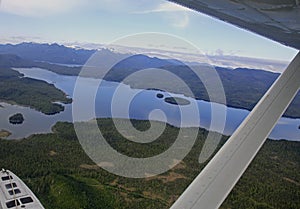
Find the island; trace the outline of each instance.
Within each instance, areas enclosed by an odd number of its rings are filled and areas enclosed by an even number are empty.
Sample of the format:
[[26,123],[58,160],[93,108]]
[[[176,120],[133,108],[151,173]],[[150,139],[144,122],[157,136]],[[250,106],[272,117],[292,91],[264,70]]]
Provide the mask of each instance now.
[[9,131],[5,130],[0,130],[0,138],[5,138],[11,135],[11,133]]
[[163,94],[159,93],[155,96],[158,98],[161,99],[165,96]]
[[9,117],[9,121],[10,123],[15,125],[16,124],[22,124],[24,122],[24,118],[22,114],[20,113],[16,113],[18,114],[15,114]]
[[164,101],[170,104],[177,105],[189,105],[190,103],[190,101],[186,99],[177,97],[168,97],[164,99]]
[[[61,90],[56,88],[54,84],[50,84],[44,81],[39,80],[26,77],[20,73],[13,69],[9,67],[3,67],[0,71],[0,102],[3,102],[11,104],[15,104],[32,108],[43,113],[47,115],[52,115],[57,114],[65,110],[64,104],[68,104],[72,103],[72,99],[68,97],[66,93]],[[5,55],[0,55],[0,62],[2,59],[2,65],[5,60],[14,60],[13,57],[10,59],[10,57],[5,57]],[[17,62],[18,58],[14,58],[17,60],[14,62]],[[60,102],[59,104],[56,102]]]

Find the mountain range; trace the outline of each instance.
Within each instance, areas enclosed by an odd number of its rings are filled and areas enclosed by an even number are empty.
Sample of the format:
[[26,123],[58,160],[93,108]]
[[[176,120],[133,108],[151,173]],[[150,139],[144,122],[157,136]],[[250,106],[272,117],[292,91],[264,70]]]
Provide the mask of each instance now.
[[8,44],[4,44],[0,45],[0,54],[14,54],[28,60],[37,61],[41,61],[54,63],[75,64],[81,65],[85,63],[88,59],[96,50],[75,49],[63,46],[55,43],[53,44],[49,44],[27,43],[21,43],[16,45]]
[[[178,60],[162,59],[155,57],[151,57],[141,54],[122,54],[108,49],[94,50],[90,50],[66,47],[66,46],[55,44],[22,43],[17,45],[7,44],[0,45],[0,67],[38,67],[50,70],[56,73],[66,75],[78,75],[81,70],[81,66],[68,66],[71,65],[84,65],[95,52],[97,52],[97,58],[100,64],[110,63],[115,61],[118,63],[105,75],[104,79],[112,81],[121,82],[129,75],[143,69],[154,68],[158,68],[163,69],[175,74],[185,81],[189,86],[197,99],[209,100],[207,93],[203,84],[193,73],[190,68]],[[242,68],[231,69],[222,67],[215,67],[223,84],[226,95],[227,105],[229,106],[251,110],[280,74],[262,70]],[[299,93],[288,109],[284,116],[295,117],[300,117],[300,93]],[[133,88],[144,88],[146,84],[142,82],[129,83]],[[167,90],[174,93],[181,93],[171,82]],[[207,70],[207,68],[201,64],[193,63],[194,67],[199,68],[202,70]],[[101,65],[97,72],[101,75]]]

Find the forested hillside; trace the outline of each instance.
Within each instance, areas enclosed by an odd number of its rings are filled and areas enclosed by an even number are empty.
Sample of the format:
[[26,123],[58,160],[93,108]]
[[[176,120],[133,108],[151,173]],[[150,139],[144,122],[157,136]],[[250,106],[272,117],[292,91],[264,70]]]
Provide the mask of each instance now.
[[53,102],[57,102],[70,103],[72,100],[67,97],[64,92],[56,88],[53,84],[49,84],[43,81],[27,78],[22,77],[22,75],[16,71],[12,70],[11,68],[0,65],[0,101],[8,102],[13,104],[17,104],[31,107],[37,110],[49,115],[58,113],[64,110],[64,106]]
[[[85,154],[76,138],[72,123],[59,123],[53,128],[54,134],[36,135],[24,140],[16,141],[0,140],[0,167],[10,169],[22,178],[38,196],[46,208],[67,209],[92,208],[96,209],[105,208],[140,209],[169,208],[205,165],[199,165],[198,159],[207,131],[200,130],[195,146],[187,157],[179,165],[167,172],[158,176],[144,179],[133,179],[125,178],[111,174],[95,165]],[[300,208],[300,164],[300,143],[285,141],[267,141],[253,162],[224,203],[221,208],[232,208],[236,209],[245,208],[283,208],[296,209]],[[117,149],[123,151],[132,156],[145,156],[159,153],[163,150],[167,149],[177,135],[177,129],[167,125],[167,129],[159,140],[151,143],[147,146],[143,145],[138,146],[134,143],[124,139],[112,129],[113,125],[111,119],[100,119],[98,123],[110,144]],[[140,129],[148,128],[148,121],[133,121],[136,127]],[[226,140],[224,136],[222,143]]]

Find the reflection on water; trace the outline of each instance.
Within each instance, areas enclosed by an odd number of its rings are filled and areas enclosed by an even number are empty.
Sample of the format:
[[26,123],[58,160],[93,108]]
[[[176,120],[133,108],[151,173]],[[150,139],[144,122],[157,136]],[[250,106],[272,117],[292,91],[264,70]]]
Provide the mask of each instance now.
[[[65,111],[59,114],[50,116],[34,110],[28,107],[24,107],[16,105],[12,105],[4,103],[0,103],[4,107],[0,109],[0,113],[1,117],[0,124],[0,130],[6,130],[12,133],[7,139],[18,139],[26,137],[36,133],[47,133],[51,132],[51,127],[58,121],[71,121],[69,116],[71,113],[71,105],[66,105]],[[24,123],[19,125],[14,125],[9,123],[9,117],[16,113],[22,113],[24,117]]]
[[[208,129],[221,130],[217,127],[210,127],[211,115],[211,109],[214,108],[220,111],[226,111],[226,125],[223,133],[228,135],[232,133],[249,113],[249,111],[235,108],[229,108],[223,105],[202,101],[196,100],[179,95],[153,90],[142,90],[132,89],[127,85],[113,82],[101,81],[100,89],[98,85],[99,80],[88,78],[81,78],[83,88],[80,89],[79,93],[80,97],[73,98],[80,110],[76,112],[76,119],[82,121],[89,120],[96,117],[103,118],[110,117],[140,119],[149,119],[150,115],[152,120],[165,121],[175,126],[188,127],[190,126],[201,127]],[[8,139],[21,138],[26,137],[35,133],[47,133],[51,132],[51,128],[57,121],[73,121],[72,114],[72,105],[65,105],[65,111],[56,115],[48,116],[29,108],[0,103],[4,108],[0,108],[0,113],[1,117],[0,124],[0,128],[12,132],[12,135]],[[53,83],[56,87],[62,90],[67,94],[72,97],[77,76],[66,76],[60,75],[41,69],[35,68],[25,69],[21,69],[16,69],[27,77],[43,80],[49,83]],[[287,139],[300,141],[300,131],[298,127],[300,123],[300,119],[281,118],[269,137],[275,139]],[[175,105],[165,102],[163,98],[157,97],[158,92],[165,97],[178,97],[183,98],[191,102],[191,104],[179,107]],[[8,120],[9,116],[18,112],[23,113],[25,120],[22,125],[10,125]],[[91,104],[91,99],[94,96],[89,94],[94,88],[98,89],[93,105],[94,109],[88,108]],[[194,111],[195,104],[199,108],[200,114]]]

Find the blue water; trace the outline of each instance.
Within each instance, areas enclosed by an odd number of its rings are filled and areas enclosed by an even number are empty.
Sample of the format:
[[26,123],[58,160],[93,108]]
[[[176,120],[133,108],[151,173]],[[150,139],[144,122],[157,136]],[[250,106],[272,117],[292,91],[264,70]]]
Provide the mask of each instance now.
[[[74,95],[74,88],[77,78],[76,76],[67,76],[59,75],[49,71],[37,68],[20,68],[16,70],[28,77],[45,81],[53,84],[72,98],[76,108],[75,115],[72,115],[72,105],[65,105],[65,111],[53,116],[48,116],[29,108],[4,103],[0,103],[5,108],[0,108],[1,121],[0,122],[0,128],[12,132],[12,135],[8,139],[16,139],[23,138],[35,133],[47,133],[51,132],[51,128],[57,121],[66,121],[70,122],[79,121],[86,121],[96,117],[101,118],[114,117],[119,118],[148,119],[166,122],[178,127],[200,127],[220,132],[227,135],[231,135],[249,113],[249,111],[241,109],[226,107],[227,106],[186,97],[182,95],[174,94],[152,90],[145,90],[131,89],[130,86],[121,83],[111,82],[89,78],[80,78],[80,85],[77,81],[76,96]],[[300,119],[281,118],[270,135],[271,139],[284,139],[296,141],[300,141],[300,131],[298,128],[300,124]],[[173,96],[180,97],[189,100],[192,104],[184,106],[178,106],[167,103],[162,99],[157,98],[157,93],[163,93],[164,97]],[[11,125],[8,121],[8,117],[17,112],[23,113],[25,120],[23,124],[19,125]],[[210,116],[213,109],[216,113],[215,117]],[[222,117],[224,117],[225,127],[222,126]],[[95,97],[92,93],[95,92]]]

